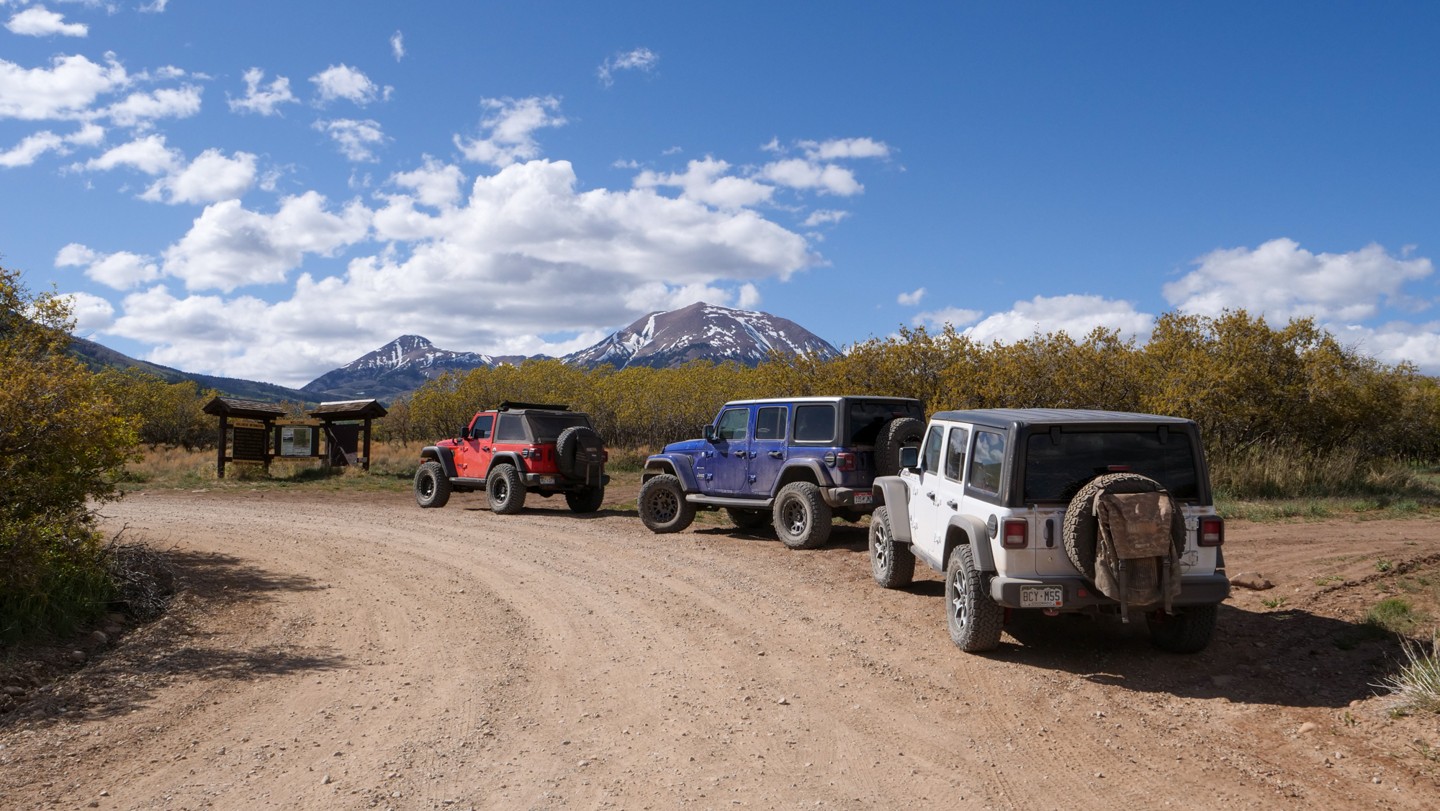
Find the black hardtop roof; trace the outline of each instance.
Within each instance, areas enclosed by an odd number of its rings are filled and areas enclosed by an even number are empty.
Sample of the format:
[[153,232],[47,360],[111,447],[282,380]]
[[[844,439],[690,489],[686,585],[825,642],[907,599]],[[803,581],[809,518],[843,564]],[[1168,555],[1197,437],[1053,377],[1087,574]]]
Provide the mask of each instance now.
[[809,396],[779,397],[728,401],[725,406],[765,404],[806,403],[831,403],[843,400],[856,400],[898,403],[921,403],[919,399],[899,396],[873,395],[830,395],[828,396]]
[[1044,408],[1004,409],[946,410],[935,413],[932,419],[979,424],[998,428],[1076,424],[1099,425],[1134,424],[1191,426],[1195,422],[1184,418],[1142,413],[1078,409],[1050,409]]

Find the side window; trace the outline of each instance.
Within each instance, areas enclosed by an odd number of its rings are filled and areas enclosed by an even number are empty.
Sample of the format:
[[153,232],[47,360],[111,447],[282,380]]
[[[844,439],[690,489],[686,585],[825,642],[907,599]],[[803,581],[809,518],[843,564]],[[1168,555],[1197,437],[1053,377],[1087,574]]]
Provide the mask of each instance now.
[[783,405],[758,408],[755,435],[755,440],[783,440],[786,434],[786,422],[787,410]]
[[717,424],[717,440],[728,440],[743,439],[746,435],[749,417],[749,408],[736,408],[723,411]]
[[985,431],[977,431],[975,445],[970,464],[969,475],[969,486],[988,493],[998,494],[1000,490],[1002,468],[1005,452],[1005,437],[1001,434]]
[[941,454],[941,447],[943,436],[943,427],[936,425],[930,428],[924,441],[922,456],[922,470],[929,472],[938,471]]
[[472,427],[470,438],[475,439],[485,439],[490,437],[494,419],[494,415],[484,415],[476,419]]
[[523,418],[518,414],[507,414],[498,415],[494,438],[498,442],[525,442],[527,438]]
[[835,423],[836,411],[834,406],[829,404],[817,404],[815,405],[800,405],[796,407],[796,415],[794,435],[794,442],[831,442],[835,436]]
[[954,481],[959,482],[964,468],[964,460],[969,432],[963,428],[950,428],[949,441],[947,447],[945,459],[945,476]]

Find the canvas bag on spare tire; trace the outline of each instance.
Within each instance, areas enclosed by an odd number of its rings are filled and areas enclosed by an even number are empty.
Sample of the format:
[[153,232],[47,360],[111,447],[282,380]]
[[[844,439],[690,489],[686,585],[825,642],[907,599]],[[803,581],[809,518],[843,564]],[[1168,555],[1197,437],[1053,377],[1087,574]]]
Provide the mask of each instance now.
[[1163,489],[1147,492],[1117,493],[1102,489],[1094,495],[1093,510],[1098,525],[1094,582],[1098,590],[1121,604],[1122,618],[1126,619],[1129,606],[1163,606],[1168,613],[1180,589],[1176,535],[1176,507],[1168,492]]

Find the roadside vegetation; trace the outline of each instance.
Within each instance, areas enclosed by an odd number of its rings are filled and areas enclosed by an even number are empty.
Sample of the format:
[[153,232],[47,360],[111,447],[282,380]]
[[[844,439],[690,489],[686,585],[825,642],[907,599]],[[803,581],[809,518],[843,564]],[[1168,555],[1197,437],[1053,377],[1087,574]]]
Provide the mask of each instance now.
[[104,539],[95,531],[88,506],[116,497],[114,479],[133,455],[138,441],[133,416],[119,412],[98,378],[66,354],[72,325],[67,301],[52,294],[31,294],[20,282],[18,274],[0,268],[0,641],[44,630],[65,632],[101,612],[115,589]]

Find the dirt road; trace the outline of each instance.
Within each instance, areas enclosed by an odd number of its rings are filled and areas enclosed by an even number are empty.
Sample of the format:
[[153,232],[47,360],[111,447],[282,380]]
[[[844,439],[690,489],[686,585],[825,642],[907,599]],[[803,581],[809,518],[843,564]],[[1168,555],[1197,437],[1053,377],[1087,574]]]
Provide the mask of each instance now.
[[1220,638],[1200,656],[1165,655],[1149,646],[1143,629],[1070,618],[1016,620],[995,655],[965,655],[950,644],[943,622],[940,580],[924,572],[908,591],[884,591],[870,581],[863,529],[838,529],[828,549],[802,553],[714,521],[673,537],[652,535],[625,509],[583,519],[534,497],[520,516],[493,516],[478,496],[458,496],[444,509],[422,510],[400,494],[349,500],[289,493],[142,493],[105,508],[108,528],[174,553],[185,588],[167,619],[132,631],[0,724],[0,806],[7,808],[902,808],[1435,808],[1440,802],[1440,730],[1436,718],[1391,718],[1369,684],[1395,644],[1365,636],[1358,615],[1377,599],[1376,558],[1394,562],[1391,573],[1440,554],[1440,521],[1232,526],[1226,546],[1230,571],[1258,570],[1278,584],[1271,592],[1238,592],[1222,611]]

